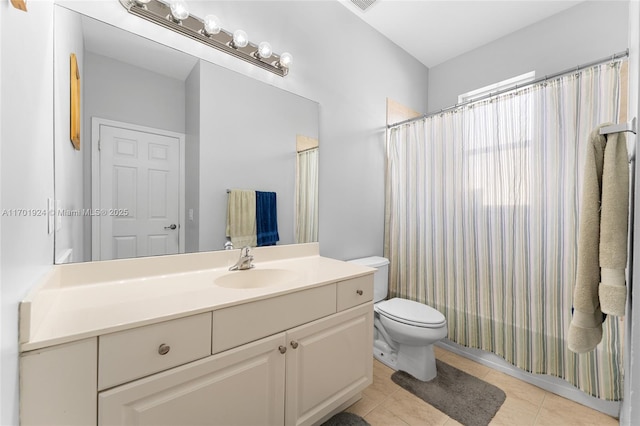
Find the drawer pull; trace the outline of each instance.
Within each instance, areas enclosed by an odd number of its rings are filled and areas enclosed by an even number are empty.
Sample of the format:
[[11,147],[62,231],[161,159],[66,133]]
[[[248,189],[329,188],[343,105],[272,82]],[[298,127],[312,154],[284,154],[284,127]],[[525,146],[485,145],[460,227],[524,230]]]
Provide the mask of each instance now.
[[362,296],[363,294],[363,290],[359,289],[355,292],[359,295]]
[[280,345],[279,348],[278,348],[281,354],[285,354],[286,350],[287,350],[286,346],[284,346]]
[[166,355],[170,350],[170,346],[163,343],[163,344],[160,345],[158,349],[158,353],[161,355]]
[[299,345],[297,341],[291,341],[291,343],[290,343],[293,349],[296,349],[298,346]]

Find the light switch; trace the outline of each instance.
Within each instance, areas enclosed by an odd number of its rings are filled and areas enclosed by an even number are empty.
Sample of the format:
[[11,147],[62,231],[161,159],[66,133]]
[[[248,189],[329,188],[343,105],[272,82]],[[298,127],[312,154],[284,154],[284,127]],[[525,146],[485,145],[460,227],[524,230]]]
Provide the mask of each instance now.
[[194,219],[194,209],[189,209],[188,212],[188,220],[193,221]]

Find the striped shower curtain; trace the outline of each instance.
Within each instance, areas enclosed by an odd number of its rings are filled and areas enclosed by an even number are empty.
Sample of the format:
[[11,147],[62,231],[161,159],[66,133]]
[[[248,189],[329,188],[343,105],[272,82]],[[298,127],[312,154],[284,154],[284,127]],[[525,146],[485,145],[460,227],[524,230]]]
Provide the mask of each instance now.
[[622,319],[609,316],[604,324],[604,337],[598,348],[590,353],[578,355],[568,350],[566,338],[571,317],[572,289],[575,280],[581,186],[587,138],[591,130],[603,122],[618,122],[622,61],[600,65],[408,124],[392,128],[387,143],[387,190],[385,255],[390,258],[390,295],[419,301],[435,307],[447,317],[449,339],[459,344],[492,352],[525,371],[562,377],[588,394],[607,400],[619,400],[622,396]]
[[296,211],[296,243],[302,243],[314,242],[318,241],[318,162],[319,148],[313,148],[297,153]]

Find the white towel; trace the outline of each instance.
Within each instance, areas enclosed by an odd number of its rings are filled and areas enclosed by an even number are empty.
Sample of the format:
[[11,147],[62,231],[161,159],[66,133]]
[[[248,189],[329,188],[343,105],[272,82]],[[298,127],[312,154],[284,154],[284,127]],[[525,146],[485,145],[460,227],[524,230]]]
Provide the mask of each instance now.
[[228,205],[226,234],[237,249],[246,246],[257,247],[256,209],[256,195],[254,190],[242,190],[234,189],[229,192],[228,197]]
[[[624,286],[624,270],[626,263],[627,222],[628,208],[628,160],[624,134],[600,135],[599,128],[610,124],[604,124],[593,131],[589,137],[584,172],[583,192],[579,227],[578,260],[573,304],[574,310],[568,334],[568,348],[574,352],[580,353],[589,351],[595,348],[602,338],[602,324],[603,318],[601,306],[619,305],[620,301],[608,294],[609,286],[617,285],[613,292],[618,297],[620,267],[622,272],[622,288],[626,290]],[[605,283],[610,276],[615,280],[601,287],[601,266]]]

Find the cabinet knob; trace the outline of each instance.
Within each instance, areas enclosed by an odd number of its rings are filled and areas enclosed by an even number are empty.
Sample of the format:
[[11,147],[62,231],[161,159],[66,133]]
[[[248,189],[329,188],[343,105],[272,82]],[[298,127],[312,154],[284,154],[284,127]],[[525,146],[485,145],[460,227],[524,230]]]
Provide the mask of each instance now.
[[299,345],[297,341],[291,341],[290,343],[293,349],[296,349],[298,346]]
[[356,291],[357,294],[361,296],[362,294],[363,296],[363,290],[359,289]]
[[279,348],[278,348],[281,354],[285,354],[287,350],[286,346],[284,346],[280,345]]
[[170,350],[170,346],[163,343],[163,344],[160,345],[158,349],[158,353],[161,355],[166,355]]

